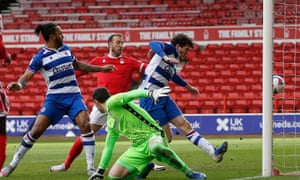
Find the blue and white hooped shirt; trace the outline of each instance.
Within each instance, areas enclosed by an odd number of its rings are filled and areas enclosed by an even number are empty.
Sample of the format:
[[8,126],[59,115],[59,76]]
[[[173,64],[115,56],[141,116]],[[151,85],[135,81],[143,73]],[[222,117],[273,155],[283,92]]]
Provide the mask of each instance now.
[[66,45],[62,45],[59,49],[52,49],[45,47],[40,50],[31,60],[27,69],[28,70],[34,73],[40,71],[45,80],[48,88],[47,95],[53,94],[80,94],[80,89],[77,82],[73,65],[73,62],[76,60],[70,48]]

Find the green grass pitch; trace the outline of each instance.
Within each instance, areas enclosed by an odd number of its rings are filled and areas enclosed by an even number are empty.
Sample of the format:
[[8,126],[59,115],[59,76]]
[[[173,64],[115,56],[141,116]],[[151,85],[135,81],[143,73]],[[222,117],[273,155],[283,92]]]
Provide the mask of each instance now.
[[[261,177],[262,171],[262,140],[259,138],[242,138],[238,137],[222,138],[208,138],[211,143],[215,146],[219,145],[225,140],[229,142],[229,149],[221,163],[214,162],[208,155],[185,139],[175,137],[175,139],[170,145],[173,149],[189,166],[195,170],[203,172],[207,174],[209,180],[242,179],[293,179],[300,179],[300,177],[275,177],[263,178]],[[74,138],[50,138],[42,137],[26,155],[16,169],[8,178],[14,180],[54,180],[79,180],[88,179],[86,170],[85,156],[83,152],[74,162],[69,170],[65,172],[59,172],[53,173],[49,172],[49,166],[62,163],[68,151],[74,140]],[[186,179],[184,174],[168,166],[166,171],[152,171],[149,175],[147,179],[151,180],[164,179],[180,180]],[[12,158],[13,154],[18,146],[21,139],[21,137],[13,138],[9,137],[8,140],[6,165]],[[109,167],[110,167],[117,157],[129,146],[129,142],[125,140],[121,140],[116,145],[113,158]],[[103,148],[103,138],[97,136],[97,152],[95,164],[98,165],[101,152]],[[159,162],[158,162],[158,164],[164,164]]]

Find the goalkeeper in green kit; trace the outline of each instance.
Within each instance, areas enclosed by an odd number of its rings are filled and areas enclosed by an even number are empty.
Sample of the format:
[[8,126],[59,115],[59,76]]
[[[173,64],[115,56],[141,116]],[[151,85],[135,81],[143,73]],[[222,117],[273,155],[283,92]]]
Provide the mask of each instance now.
[[163,87],[163,88],[150,91],[146,90],[133,90],[125,93],[121,93],[111,96],[106,88],[97,88],[92,95],[96,106],[100,112],[108,112],[107,125],[108,130],[103,151],[101,157],[97,171],[88,179],[91,180],[104,179],[104,173],[111,159],[115,145],[120,135],[127,137],[131,141],[132,145],[120,156],[111,168],[108,174],[109,179],[124,179],[145,178],[151,170],[154,165],[152,161],[154,159],[163,162],[176,169],[181,171],[190,179],[206,179],[206,175],[203,173],[194,171],[183,162],[173,150],[169,148],[165,134],[163,130],[155,120],[142,108],[132,101],[137,98],[152,97],[156,102],[161,98],[167,96],[170,91],[169,87]]

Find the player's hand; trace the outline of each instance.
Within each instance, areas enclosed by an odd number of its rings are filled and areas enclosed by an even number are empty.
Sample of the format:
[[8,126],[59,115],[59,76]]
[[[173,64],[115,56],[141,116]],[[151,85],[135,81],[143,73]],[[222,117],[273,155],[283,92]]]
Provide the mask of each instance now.
[[11,61],[11,56],[9,54],[9,57],[5,59],[4,60],[3,65],[6,66],[10,65]]
[[102,72],[111,72],[117,69],[116,68],[114,65],[103,65],[105,66],[101,66]]
[[7,89],[11,91],[18,91],[22,89],[22,88],[18,82],[13,82],[9,84],[8,83]]
[[88,180],[97,180],[104,179],[104,174],[105,170],[101,168],[98,168],[95,173],[90,176]]
[[158,89],[149,91],[148,96],[154,99],[155,103],[155,105],[158,101],[160,97],[164,97],[168,96],[168,94],[171,90],[170,91],[170,87],[166,86],[165,87]]
[[186,87],[189,91],[190,93],[191,91],[192,95],[196,96],[200,94],[199,90],[197,90],[199,89],[195,87],[190,85],[186,85],[188,86]]
[[173,64],[177,64],[181,62],[177,59],[172,57],[165,56],[164,55],[163,60],[169,62]]

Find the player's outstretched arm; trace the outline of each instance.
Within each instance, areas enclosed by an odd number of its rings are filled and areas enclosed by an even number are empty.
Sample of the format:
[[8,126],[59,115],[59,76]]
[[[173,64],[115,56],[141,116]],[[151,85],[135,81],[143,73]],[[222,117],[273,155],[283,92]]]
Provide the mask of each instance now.
[[74,68],[75,69],[80,71],[89,72],[111,72],[115,70],[116,69],[114,65],[110,65],[100,66],[92,65],[82,62],[76,60],[73,64]]
[[7,89],[9,89],[11,91],[18,91],[22,89],[26,86],[27,82],[30,81],[30,80],[33,76],[35,74],[30,71],[26,70],[24,74],[21,76],[17,82],[13,82],[8,84]]
[[184,87],[187,87],[185,88],[189,90],[189,92],[190,92],[194,95],[199,95],[200,94],[198,88],[195,87],[189,84],[188,84]]

